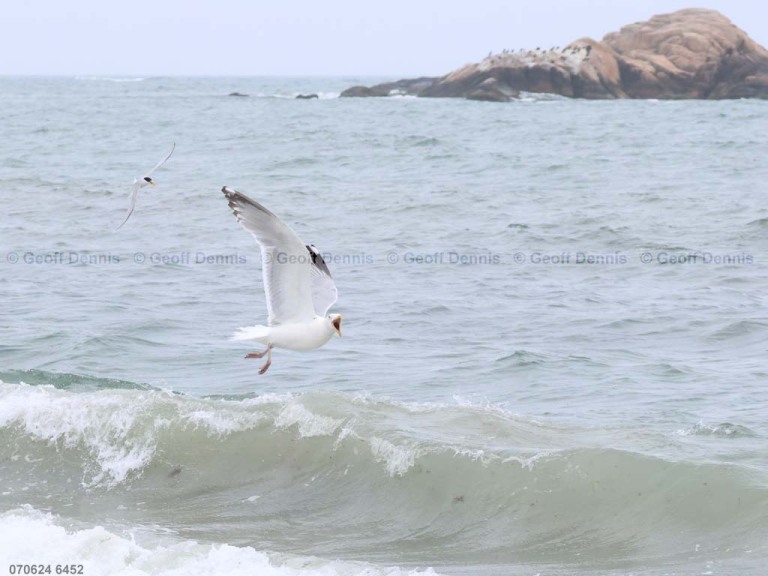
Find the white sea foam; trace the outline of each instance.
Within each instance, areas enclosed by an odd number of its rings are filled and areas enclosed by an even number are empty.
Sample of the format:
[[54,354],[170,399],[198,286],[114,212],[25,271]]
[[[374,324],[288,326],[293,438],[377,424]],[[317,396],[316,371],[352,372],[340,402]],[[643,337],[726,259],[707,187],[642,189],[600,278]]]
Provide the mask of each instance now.
[[377,461],[385,464],[388,473],[392,476],[402,476],[414,465],[418,454],[415,448],[404,446],[398,446],[387,440],[377,437],[373,437],[370,441],[371,451]]
[[71,394],[47,386],[33,387],[20,384],[3,386],[0,391],[0,428],[19,426],[31,437],[67,448],[83,446],[93,455],[99,466],[89,481],[94,484],[123,482],[132,471],[140,469],[150,461],[154,453],[156,443],[151,429],[142,430],[140,423],[147,418],[148,394],[135,394],[131,402],[126,402],[123,390],[100,394]]
[[134,390],[110,390],[75,394],[48,386],[30,386],[23,384],[4,384],[0,390],[0,428],[19,427],[30,437],[66,449],[86,448],[98,467],[85,476],[85,485],[113,486],[125,482],[130,476],[143,470],[155,455],[160,434],[172,426],[186,426],[217,437],[257,427],[268,417],[262,412],[237,402],[221,400],[200,400],[177,396],[161,391],[138,392]]
[[204,544],[189,540],[149,545],[139,543],[129,530],[124,536],[100,526],[73,528],[66,528],[60,518],[27,506],[0,514],[0,566],[7,568],[12,565],[51,565],[54,573],[57,565],[84,565],[83,573],[114,576],[248,576],[256,574],[260,576],[398,576],[435,575],[434,570],[410,571],[394,567],[379,567],[372,564],[331,561],[314,558],[285,557],[256,550],[251,547],[237,547],[224,544]]
[[691,436],[695,435],[724,437],[755,436],[754,432],[750,429],[746,427],[730,423],[710,424],[703,421],[700,421],[691,427],[677,430],[677,434],[681,436]]
[[302,437],[326,436],[333,434],[344,421],[328,417],[314,414],[296,400],[285,405],[280,412],[275,420],[275,426],[278,428],[287,428],[296,425]]

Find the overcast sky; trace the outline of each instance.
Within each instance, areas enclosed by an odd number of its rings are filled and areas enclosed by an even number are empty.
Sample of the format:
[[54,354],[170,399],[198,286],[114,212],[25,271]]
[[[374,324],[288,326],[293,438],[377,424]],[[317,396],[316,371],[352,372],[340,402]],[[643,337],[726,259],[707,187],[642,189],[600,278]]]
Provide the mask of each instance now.
[[719,10],[758,42],[768,47],[768,3],[751,0],[709,0],[695,3],[672,0],[442,0],[131,0],[3,0],[0,12],[0,74],[65,75],[376,75],[399,76],[438,75],[483,58],[490,50],[561,46],[584,35],[599,39],[620,26],[686,7],[705,7]]

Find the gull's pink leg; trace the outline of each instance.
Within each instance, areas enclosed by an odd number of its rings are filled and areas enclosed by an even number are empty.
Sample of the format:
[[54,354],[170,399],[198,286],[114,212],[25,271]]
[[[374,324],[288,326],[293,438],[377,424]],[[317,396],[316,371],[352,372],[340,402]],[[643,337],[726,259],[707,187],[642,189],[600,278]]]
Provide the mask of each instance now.
[[267,355],[267,361],[262,367],[259,372],[259,376],[265,373],[269,368],[271,364],[271,355],[272,345],[269,345],[266,351],[265,352]]

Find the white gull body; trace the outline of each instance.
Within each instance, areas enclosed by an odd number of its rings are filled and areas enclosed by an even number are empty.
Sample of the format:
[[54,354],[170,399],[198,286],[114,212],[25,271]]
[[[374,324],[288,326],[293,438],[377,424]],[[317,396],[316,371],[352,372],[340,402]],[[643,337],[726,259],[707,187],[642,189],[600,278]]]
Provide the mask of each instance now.
[[310,322],[279,324],[268,326],[256,326],[240,328],[233,336],[233,340],[251,340],[269,346],[297,351],[308,351],[322,346],[330,340],[337,331],[327,317],[316,316]]

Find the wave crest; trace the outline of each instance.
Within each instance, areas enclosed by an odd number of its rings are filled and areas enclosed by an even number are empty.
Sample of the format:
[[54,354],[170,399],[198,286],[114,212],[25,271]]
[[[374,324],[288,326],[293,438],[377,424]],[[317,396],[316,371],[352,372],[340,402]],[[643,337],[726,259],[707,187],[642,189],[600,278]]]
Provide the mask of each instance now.
[[11,483],[6,494],[23,493],[24,501],[40,507],[53,499],[73,502],[98,517],[129,518],[138,509],[143,522],[183,527],[182,536],[195,538],[199,526],[212,526],[229,541],[288,551],[300,540],[305,553],[369,554],[372,549],[412,550],[411,561],[423,560],[426,551],[440,549],[444,561],[482,563],[489,554],[503,562],[563,562],[584,550],[606,559],[671,556],[694,544],[759,550],[768,535],[761,512],[768,504],[768,489],[754,471],[731,464],[667,460],[638,452],[594,445],[594,433],[532,422],[498,409],[464,402],[457,405],[411,405],[331,393],[315,393],[235,399],[193,398],[157,390],[113,389],[80,392],[20,384],[0,384],[0,467]]

